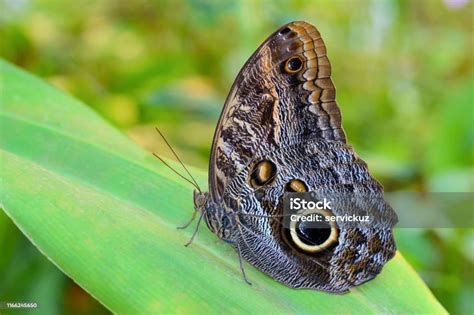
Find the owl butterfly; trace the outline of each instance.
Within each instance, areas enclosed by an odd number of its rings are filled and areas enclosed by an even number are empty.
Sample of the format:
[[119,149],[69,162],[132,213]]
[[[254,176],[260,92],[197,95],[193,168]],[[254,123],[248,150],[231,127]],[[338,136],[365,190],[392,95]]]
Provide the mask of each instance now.
[[[347,292],[351,288],[374,278],[396,251],[392,229],[397,220],[394,212],[383,199],[383,187],[370,174],[366,165],[346,142],[346,136],[341,124],[341,114],[335,99],[335,88],[331,79],[331,68],[324,43],[317,29],[307,22],[293,22],[283,26],[270,36],[247,61],[238,75],[227,98],[214,135],[209,170],[209,192],[194,191],[195,214],[200,212],[210,230],[222,239],[232,244],[238,252],[241,263],[243,259],[271,277],[292,288],[308,288],[337,293]],[[337,223],[311,230],[302,225],[285,225],[282,203],[285,192],[307,192],[327,193],[360,193],[369,196],[372,202],[367,203],[355,201],[332,210],[335,215],[343,215],[358,210],[382,218],[371,226],[365,227]]]

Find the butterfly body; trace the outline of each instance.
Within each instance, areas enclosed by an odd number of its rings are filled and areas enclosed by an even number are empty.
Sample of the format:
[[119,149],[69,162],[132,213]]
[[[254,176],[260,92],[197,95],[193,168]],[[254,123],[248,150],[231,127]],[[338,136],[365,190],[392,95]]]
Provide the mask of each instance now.
[[[233,244],[241,257],[271,277],[293,288],[308,288],[340,293],[375,277],[396,251],[391,229],[396,221],[396,215],[383,198],[383,188],[370,174],[366,165],[346,142],[346,137],[342,127],[341,114],[335,100],[335,88],[330,78],[331,70],[324,43],[315,27],[305,22],[294,22],[281,27],[264,42],[244,66],[231,89],[219,121],[214,138],[209,171],[209,193],[195,193],[195,208],[202,211],[209,229],[222,239]],[[314,192],[318,196],[349,193],[370,196],[367,201],[343,199],[332,211],[335,216],[364,211],[383,218],[367,228],[341,223],[328,225],[323,235],[315,234],[300,223],[296,229],[283,222],[283,198],[286,192]]]

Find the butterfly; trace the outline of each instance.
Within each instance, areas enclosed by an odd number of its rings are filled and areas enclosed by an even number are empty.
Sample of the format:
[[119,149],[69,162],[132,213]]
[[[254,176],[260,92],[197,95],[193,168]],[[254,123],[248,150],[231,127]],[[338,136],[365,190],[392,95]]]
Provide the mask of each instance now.
[[[370,173],[366,164],[347,143],[339,108],[336,102],[336,90],[331,78],[331,66],[326,53],[326,47],[316,27],[306,22],[296,21],[283,26],[267,38],[244,65],[232,86],[219,119],[212,144],[209,172],[209,192],[194,191],[195,214],[200,213],[197,228],[203,218],[210,230],[220,238],[233,246],[238,254],[244,279],[248,282],[242,263],[242,259],[276,280],[292,288],[307,288],[336,293],[342,293],[375,277],[396,252],[392,229],[397,220],[395,212],[383,199],[383,187]],[[319,196],[326,194],[357,194],[367,199],[347,197],[332,210],[332,215],[342,215],[358,211],[379,218],[371,226],[333,222],[316,228],[300,223],[285,224],[284,199],[285,194],[313,192]]]

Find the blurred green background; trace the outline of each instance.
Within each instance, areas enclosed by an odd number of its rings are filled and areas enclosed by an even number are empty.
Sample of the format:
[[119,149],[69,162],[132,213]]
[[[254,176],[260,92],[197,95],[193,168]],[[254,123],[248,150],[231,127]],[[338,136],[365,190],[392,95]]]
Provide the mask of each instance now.
[[[266,37],[282,24],[294,20],[307,20],[318,27],[326,43],[337,90],[337,99],[344,116],[344,125],[350,142],[388,191],[473,191],[474,181],[473,126],[473,3],[465,0],[399,1],[211,1],[52,1],[0,0],[0,33],[1,57],[45,79],[57,87],[82,100],[144,148],[171,157],[154,130],[157,125],[188,164],[207,168],[213,132],[226,95],[240,67]],[[43,312],[50,314],[99,314],[108,312],[58,270],[32,246],[4,214],[0,211],[0,301],[22,300],[39,302]],[[397,229],[396,236],[399,249],[419,273],[446,309],[452,313],[472,313],[474,290],[474,234],[472,229]]]

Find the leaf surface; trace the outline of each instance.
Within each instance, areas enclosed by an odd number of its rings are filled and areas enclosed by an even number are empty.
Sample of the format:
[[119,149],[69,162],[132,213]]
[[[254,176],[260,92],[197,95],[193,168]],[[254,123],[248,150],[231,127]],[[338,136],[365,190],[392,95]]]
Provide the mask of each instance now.
[[[192,227],[185,231],[175,229],[190,218],[193,211],[192,188],[120,132],[112,127],[87,106],[6,62],[0,61],[1,84],[0,115],[0,135],[1,167],[0,200],[2,207],[26,236],[60,269],[112,311],[123,314],[142,313],[336,313],[446,313],[416,273],[399,254],[386,265],[380,276],[344,295],[335,295],[309,290],[296,290],[287,288],[261,273],[248,264],[244,265],[254,286],[249,286],[243,281],[236,252],[202,226],[194,243],[188,248],[183,246],[192,233]],[[192,169],[200,182],[206,186],[206,172]]]

